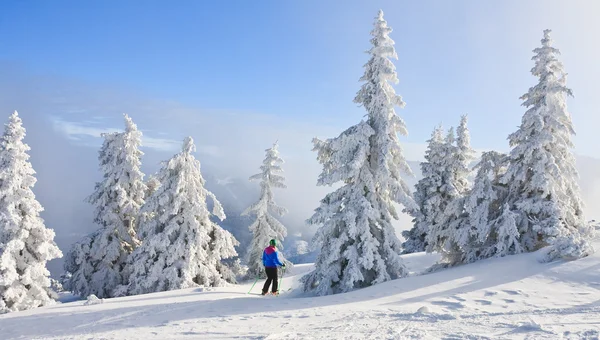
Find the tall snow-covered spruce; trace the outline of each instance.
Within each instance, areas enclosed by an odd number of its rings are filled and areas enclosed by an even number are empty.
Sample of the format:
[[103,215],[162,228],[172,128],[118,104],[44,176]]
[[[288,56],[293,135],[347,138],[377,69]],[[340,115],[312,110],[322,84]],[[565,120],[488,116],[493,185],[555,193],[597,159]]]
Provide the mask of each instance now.
[[29,161],[29,146],[23,142],[26,132],[16,110],[10,117],[0,143],[0,313],[4,313],[29,309],[47,305],[53,301],[53,294],[50,289],[51,284],[46,264],[50,260],[63,256],[54,241],[54,231],[45,227],[44,222],[40,216],[43,208],[36,199],[32,189],[36,182],[35,173]]
[[103,134],[104,142],[99,152],[100,167],[103,174],[103,180],[97,183],[94,192],[87,200],[96,207],[94,220],[101,228],[74,245],[68,254],[65,263],[65,270],[71,274],[68,284],[76,294],[84,297],[93,294],[101,298],[112,297],[119,294],[117,290],[128,282],[127,273],[125,269],[128,256],[140,243],[136,235],[140,209],[144,202],[144,198],[147,187],[143,180],[144,174],[140,171],[142,153],[139,149],[142,135],[129,116],[124,115],[126,128],[124,132]]
[[285,208],[278,206],[274,201],[272,188],[285,188],[282,166],[283,162],[279,155],[277,142],[272,147],[266,150],[266,156],[261,167],[261,173],[251,176],[250,180],[260,180],[261,191],[259,200],[242,213],[242,215],[253,215],[257,218],[250,227],[253,237],[247,254],[248,264],[248,276],[253,277],[266,277],[262,261],[262,256],[264,248],[269,244],[269,239],[276,239],[280,242],[277,247],[282,249],[282,242],[287,235],[287,231],[283,224],[278,221],[274,215],[281,217],[288,211]]
[[317,185],[325,186],[342,182],[343,186],[324,197],[308,223],[320,225],[314,239],[322,246],[315,270],[304,277],[304,289],[319,295],[335,294],[373,285],[408,275],[400,256],[401,246],[391,222],[399,216],[393,203],[399,203],[407,210],[417,209],[408,187],[402,178],[402,174],[413,175],[401,150],[398,134],[407,135],[404,121],[395,112],[395,106],[403,107],[404,103],[390,84],[398,81],[395,67],[389,58],[397,58],[393,41],[389,36],[391,29],[383,17],[383,11],[378,12],[371,35],[372,48],[367,52],[372,56],[365,66],[365,72],[361,80],[363,84],[354,101],[360,104],[367,110],[367,119],[349,128],[337,137],[326,140],[313,139],[314,150],[318,152],[318,161],[324,166]]
[[513,214],[505,214],[510,222],[513,218],[519,232],[521,248],[526,251],[532,251],[548,245],[553,245],[561,249],[557,252],[551,252],[554,257],[580,257],[589,254],[592,250],[586,239],[590,237],[592,232],[586,224],[583,213],[583,206],[577,181],[578,175],[575,166],[572,138],[575,132],[566,103],[567,96],[572,95],[572,91],[566,86],[566,75],[562,63],[558,60],[559,50],[553,47],[549,29],[545,30],[541,47],[534,49],[534,66],[531,71],[534,76],[538,77],[538,83],[522,96],[523,104],[527,109],[518,130],[509,136],[510,145],[512,149],[509,156],[510,164],[502,181],[508,186],[507,206]]
[[[165,163],[157,177],[161,185],[148,199],[142,210],[142,214],[151,217],[141,222],[140,231],[144,238],[143,244],[133,252],[130,259],[131,271],[128,294],[140,294],[199,286],[221,286],[228,282],[234,282],[235,278],[229,266],[221,261],[237,256],[235,249],[238,243],[233,236],[210,219],[212,214],[222,220],[225,216],[222,206],[213,194],[204,188],[205,183],[200,170],[200,163],[192,154],[196,149],[191,137],[187,137],[184,142],[182,151]],[[211,215],[207,202],[208,197],[212,202],[213,207]]]

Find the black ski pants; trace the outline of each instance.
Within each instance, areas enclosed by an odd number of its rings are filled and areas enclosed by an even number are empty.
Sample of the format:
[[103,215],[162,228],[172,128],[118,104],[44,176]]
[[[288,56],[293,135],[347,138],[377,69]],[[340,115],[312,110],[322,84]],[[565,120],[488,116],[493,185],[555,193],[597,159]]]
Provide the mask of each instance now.
[[266,267],[265,270],[267,275],[267,279],[263,287],[262,291],[263,293],[267,293],[272,282],[272,291],[273,293],[277,292],[278,286],[278,272],[276,267]]

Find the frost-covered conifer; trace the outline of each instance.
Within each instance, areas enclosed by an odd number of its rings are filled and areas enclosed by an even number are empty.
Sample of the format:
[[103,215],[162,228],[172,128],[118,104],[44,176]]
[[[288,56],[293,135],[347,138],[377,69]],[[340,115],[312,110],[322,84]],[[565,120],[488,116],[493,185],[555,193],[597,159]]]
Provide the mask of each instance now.
[[93,294],[100,298],[113,297],[117,287],[127,283],[126,261],[129,255],[140,243],[136,236],[136,232],[140,208],[143,204],[147,187],[143,180],[144,176],[140,169],[142,152],[139,150],[142,134],[130,118],[124,115],[126,127],[125,132],[104,134],[104,142],[99,152],[100,165],[104,180],[96,184],[95,191],[87,200],[96,207],[94,220],[101,228],[74,245],[65,262],[65,269],[72,274],[70,285],[75,293],[84,297]]
[[248,262],[248,275],[252,277],[266,277],[264,270],[262,259],[263,250],[269,244],[269,240],[276,239],[279,241],[278,248],[283,248],[281,243],[287,235],[287,229],[272,215],[283,216],[288,210],[279,206],[274,201],[272,188],[285,188],[282,166],[283,160],[279,157],[278,145],[274,143],[273,147],[266,150],[266,156],[261,167],[261,173],[251,176],[250,180],[260,180],[261,191],[259,200],[243,212],[242,215],[253,215],[257,218],[250,227],[253,237],[247,254]]
[[[157,191],[161,184],[156,175],[149,175],[146,184],[147,189],[145,193],[145,199],[151,196]],[[148,220],[153,218],[157,214],[153,211],[146,211],[144,212],[140,211],[138,222],[138,226]],[[140,242],[142,242],[146,236],[143,231],[138,228],[137,231],[137,236]]]
[[[496,252],[498,242],[496,228],[497,220],[503,212],[503,203],[506,197],[506,187],[499,182],[506,171],[507,163],[507,156],[494,151],[482,153],[480,161],[475,167],[477,171],[472,187],[465,200],[465,209],[468,216],[468,228],[461,229],[457,234],[457,241],[463,252],[462,262],[468,263],[484,258],[496,255],[500,256],[509,254]],[[518,250],[518,248],[507,245],[504,249]]]
[[393,41],[389,36],[391,29],[383,17],[383,12],[379,11],[372,32],[370,59],[365,66],[365,72],[361,80],[363,84],[354,101],[360,104],[367,110],[367,119],[349,128],[335,138],[325,140],[313,139],[314,150],[318,152],[318,160],[324,166],[317,185],[332,185],[342,181],[342,187],[325,196],[308,223],[321,225],[315,236],[315,241],[322,246],[315,270],[304,277],[304,289],[322,295],[344,292],[354,289],[368,286],[407,275],[407,271],[399,255],[402,246],[390,221],[399,217],[393,203],[400,203],[408,212],[417,209],[409,190],[402,178],[402,173],[412,175],[401,150],[398,134],[407,135],[404,121],[395,112],[395,106],[401,107],[405,104],[390,84],[398,81],[395,68],[389,58],[397,58]]
[[50,289],[51,283],[46,265],[48,261],[63,256],[54,241],[54,231],[45,227],[44,222],[40,216],[43,208],[36,199],[32,189],[36,182],[35,173],[29,161],[29,146],[23,142],[26,132],[16,110],[10,117],[0,143],[0,313],[24,310],[39,307],[53,302],[53,294]]
[[441,147],[441,161],[439,165],[442,181],[439,191],[438,214],[433,217],[433,223],[429,228],[426,238],[428,252],[437,252],[441,254],[444,262],[454,263],[459,255],[459,249],[456,243],[455,236],[456,226],[451,223],[461,216],[462,205],[460,201],[464,194],[465,187],[465,183],[462,179],[458,170],[461,164],[458,161],[458,149],[453,127],[448,132],[445,140]]
[[[186,288],[196,286],[220,286],[235,279],[231,269],[221,261],[237,255],[234,247],[239,244],[233,236],[210,219],[213,214],[222,221],[225,217],[222,206],[213,194],[204,188],[205,183],[200,170],[200,163],[192,154],[196,149],[191,137],[186,137],[182,151],[165,163],[157,176],[161,185],[147,201],[141,213],[154,212],[154,217],[143,221],[140,230],[145,235],[143,244],[135,250],[131,257],[131,271],[129,287],[129,294],[140,294]],[[209,210],[207,203],[209,197],[213,204],[212,214]]]
[[471,173],[470,165],[475,159],[475,151],[472,149],[470,141],[470,134],[467,125],[468,119],[466,115],[463,115],[457,130],[457,134],[456,145],[457,149],[456,160],[456,180],[458,184],[458,190],[463,195],[468,192],[471,186],[469,182],[469,176]]
[[64,288],[70,291],[81,296],[88,296],[87,292],[91,290],[90,284],[92,283],[92,275],[95,271],[94,265],[97,261],[93,261],[90,255],[93,242],[103,230],[100,229],[86,236],[71,246],[65,257],[64,268],[66,272],[62,275],[63,279],[62,283]]
[[457,137],[455,143],[447,143],[445,147],[446,151],[445,157],[446,159],[444,167],[448,185],[456,189],[450,197],[444,212],[445,220],[440,224],[446,226],[448,231],[448,238],[445,249],[443,253],[443,259],[446,263],[453,264],[458,263],[463,261],[464,255],[460,245],[464,240],[465,234],[468,234],[471,228],[465,206],[466,195],[470,188],[469,178],[470,172],[470,164],[474,159],[474,151],[470,145],[470,137],[467,125],[467,116],[463,115],[457,131]]
[[425,251],[427,246],[426,237],[429,229],[443,212],[442,199],[440,189],[443,183],[443,170],[442,166],[443,156],[442,150],[443,142],[443,130],[441,126],[435,128],[430,139],[428,141],[428,146],[425,155],[425,161],[420,164],[422,175],[423,176],[416,185],[416,190],[414,194],[414,199],[418,208],[413,213],[413,228],[402,233],[406,240],[402,245],[404,253],[412,253]]
[[499,218],[493,221],[493,226],[491,235],[489,235],[488,243],[492,243],[490,248],[486,249],[490,254],[492,253],[496,256],[503,256],[511,254],[517,254],[523,251],[519,242],[520,236],[517,228],[516,221],[517,214],[510,210],[509,204],[504,204],[501,211],[502,212]]
[[149,197],[156,191],[157,191],[160,184],[159,180],[154,175],[150,175],[147,181],[146,180],[146,185],[147,189],[145,193],[145,197]]
[[[549,29],[545,30],[542,46],[534,50],[535,65],[530,72],[540,80],[522,96],[523,104],[527,109],[518,130],[509,136],[511,150],[509,167],[503,181],[509,188],[507,202],[510,209],[514,214],[514,219],[520,234],[520,244],[524,251],[532,251],[554,243],[558,240],[572,239],[571,234],[585,238],[590,236],[591,232],[585,222],[579,188],[577,182],[578,174],[575,167],[572,138],[575,132],[566,104],[566,98],[573,93],[566,86],[566,75],[562,63],[558,60],[559,50],[553,47]],[[562,250],[571,249],[567,246],[561,246]],[[562,254],[569,257],[573,254]],[[577,241],[582,245],[586,243]]]

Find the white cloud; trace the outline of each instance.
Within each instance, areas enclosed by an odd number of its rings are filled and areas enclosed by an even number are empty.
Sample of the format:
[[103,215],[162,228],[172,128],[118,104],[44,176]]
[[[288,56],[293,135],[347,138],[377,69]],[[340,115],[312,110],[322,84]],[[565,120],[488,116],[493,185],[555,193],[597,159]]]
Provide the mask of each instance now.
[[181,149],[181,143],[182,142],[164,138],[155,138],[143,135],[142,140],[142,147],[154,149],[158,151],[163,151],[176,152]]
[[[84,142],[83,137],[100,138],[103,133],[119,132],[123,130],[121,129],[109,127],[103,127],[97,126],[96,122],[90,121],[86,121],[78,122],[68,121],[58,118],[53,118],[54,130],[60,132],[70,140],[76,142],[81,142],[85,145],[94,145],[89,143]],[[157,150],[155,151],[174,152],[180,151],[181,146],[181,142],[176,140],[165,138],[155,138],[144,134],[142,137],[142,147]],[[219,151],[217,147],[211,146],[205,146],[198,148],[198,152],[214,156],[218,156]],[[84,110],[79,111],[84,112]]]
[[81,123],[65,121],[59,118],[56,118],[53,120],[54,130],[62,133],[68,138],[74,140],[80,140],[80,136],[100,137],[104,133],[118,132],[120,130],[113,128],[99,127],[87,125],[85,123]]

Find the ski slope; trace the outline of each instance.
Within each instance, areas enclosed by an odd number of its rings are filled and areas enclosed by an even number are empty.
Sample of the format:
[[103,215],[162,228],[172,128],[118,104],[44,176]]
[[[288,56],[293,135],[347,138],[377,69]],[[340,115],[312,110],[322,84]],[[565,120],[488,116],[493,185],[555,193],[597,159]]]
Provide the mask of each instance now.
[[[298,265],[283,280],[283,287],[294,288],[288,293],[275,298],[246,294],[252,282],[234,286],[207,290],[191,289],[105,300],[101,303],[88,305],[83,301],[70,302],[23,312],[0,315],[0,339],[311,339],[598,339],[600,335],[600,254],[576,261],[540,264],[537,260],[541,252],[483,261],[426,275],[409,277],[345,294],[323,297],[303,297],[298,289],[300,276],[311,269],[311,265]],[[419,272],[436,261],[435,255],[413,254],[403,257],[413,272]],[[260,281],[253,290],[257,295],[260,291]],[[595,248],[600,250],[600,243],[596,242]]]

